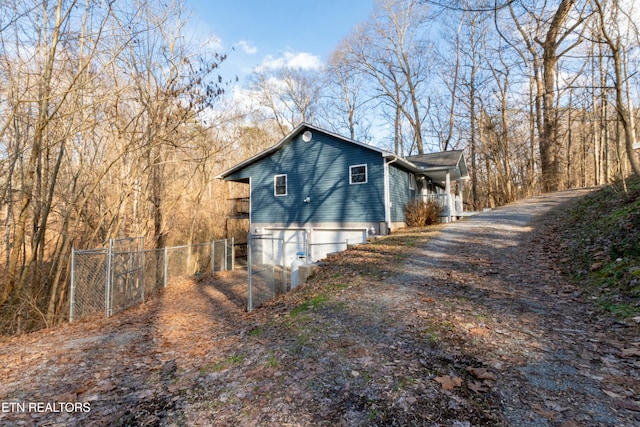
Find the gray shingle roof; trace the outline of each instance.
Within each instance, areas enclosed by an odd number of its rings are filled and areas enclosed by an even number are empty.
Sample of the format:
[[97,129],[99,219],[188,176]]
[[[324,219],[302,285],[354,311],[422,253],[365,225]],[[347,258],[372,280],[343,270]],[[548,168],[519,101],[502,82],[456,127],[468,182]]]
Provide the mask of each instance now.
[[453,168],[457,166],[463,152],[462,150],[453,150],[449,151],[424,154],[411,156],[407,156],[406,159],[422,169],[436,168],[449,167]]

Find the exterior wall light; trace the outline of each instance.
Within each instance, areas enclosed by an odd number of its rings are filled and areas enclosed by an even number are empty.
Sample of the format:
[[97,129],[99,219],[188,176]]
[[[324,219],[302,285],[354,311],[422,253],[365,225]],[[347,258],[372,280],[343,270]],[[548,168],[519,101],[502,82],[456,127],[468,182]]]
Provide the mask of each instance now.
[[308,195],[306,198],[305,196],[304,203],[311,203],[311,199]]

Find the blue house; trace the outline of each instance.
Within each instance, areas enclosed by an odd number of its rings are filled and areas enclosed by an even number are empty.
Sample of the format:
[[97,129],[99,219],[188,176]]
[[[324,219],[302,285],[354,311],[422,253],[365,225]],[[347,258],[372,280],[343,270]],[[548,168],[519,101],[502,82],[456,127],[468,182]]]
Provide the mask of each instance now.
[[[449,221],[462,214],[462,184],[469,176],[462,151],[451,151],[402,158],[390,152],[340,136],[304,122],[274,146],[240,163],[217,177],[225,180],[249,184],[249,221],[251,234],[274,236],[288,243],[297,242],[282,254],[287,259],[293,259],[302,247],[306,255],[314,260],[322,259],[329,253],[344,249],[344,243],[364,243],[370,235],[386,235],[397,228],[406,226],[404,208],[408,202],[416,199],[435,200],[445,208],[443,220]],[[452,195],[452,185],[457,182],[457,193]]]

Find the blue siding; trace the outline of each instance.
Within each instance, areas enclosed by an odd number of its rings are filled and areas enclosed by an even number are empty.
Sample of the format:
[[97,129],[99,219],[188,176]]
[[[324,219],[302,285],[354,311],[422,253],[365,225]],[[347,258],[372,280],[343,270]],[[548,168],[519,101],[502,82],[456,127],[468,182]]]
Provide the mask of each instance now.
[[414,189],[410,189],[410,177],[411,173],[397,167],[393,163],[389,167],[389,177],[391,209],[391,222],[400,222],[405,221],[405,217],[404,208],[408,202],[416,198],[417,184]]
[[[384,160],[380,153],[333,137],[313,130],[313,136],[310,142],[304,142],[299,134],[276,152],[238,171],[227,178],[236,180],[251,177],[251,205],[253,222],[303,223],[310,222],[343,222],[384,221]],[[367,164],[367,183],[349,185],[349,166]],[[287,174],[287,196],[276,196],[274,194],[274,176],[278,174]],[[303,203],[306,196],[311,197],[311,203]]]

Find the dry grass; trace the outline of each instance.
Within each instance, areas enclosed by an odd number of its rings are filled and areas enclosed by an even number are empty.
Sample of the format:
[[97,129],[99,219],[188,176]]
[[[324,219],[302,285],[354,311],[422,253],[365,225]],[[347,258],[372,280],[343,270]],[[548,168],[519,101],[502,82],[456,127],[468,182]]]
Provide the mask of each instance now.
[[422,227],[432,225],[439,223],[443,210],[441,206],[430,200],[426,202],[421,200],[414,200],[407,204],[404,209],[406,221],[409,227]]

